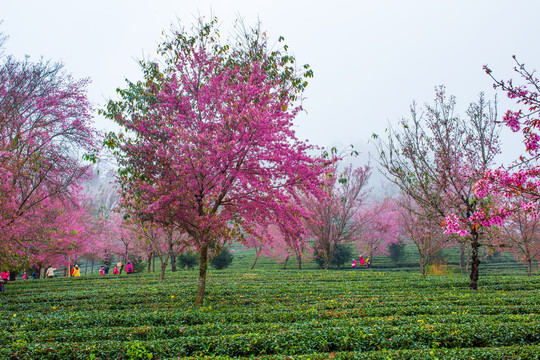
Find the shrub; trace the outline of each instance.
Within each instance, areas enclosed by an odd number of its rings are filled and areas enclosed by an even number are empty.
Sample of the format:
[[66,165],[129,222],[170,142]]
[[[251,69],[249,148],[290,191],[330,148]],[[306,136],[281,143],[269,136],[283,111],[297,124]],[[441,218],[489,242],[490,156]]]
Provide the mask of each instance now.
[[191,269],[198,265],[199,261],[197,254],[194,253],[190,251],[182,254],[178,254],[177,259],[177,266],[178,266],[185,269]]
[[133,266],[134,272],[138,273],[142,273],[144,271],[145,267],[145,263],[141,257],[137,256],[130,256],[131,262]]
[[396,264],[402,259],[405,253],[404,248],[405,250],[405,244],[402,240],[398,241],[399,242],[389,244],[388,247],[389,254],[392,261]]
[[[343,265],[351,260],[353,256],[353,252],[352,248],[348,245],[344,244],[339,244],[339,243],[335,245],[334,250],[330,263],[331,266],[337,266],[339,269]],[[324,259],[315,249],[315,254],[314,258],[321,269],[324,265]]]
[[227,248],[225,247],[221,249],[221,250],[210,262],[212,266],[213,267],[218,270],[221,270],[226,268],[232,263],[234,256],[229,252],[231,251]]

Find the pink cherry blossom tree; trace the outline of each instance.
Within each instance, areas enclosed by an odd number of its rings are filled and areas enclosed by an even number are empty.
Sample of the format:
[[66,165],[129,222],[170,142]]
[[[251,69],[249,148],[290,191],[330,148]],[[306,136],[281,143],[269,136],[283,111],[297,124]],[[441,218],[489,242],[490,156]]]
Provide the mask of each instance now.
[[293,120],[300,109],[299,97],[306,85],[305,76],[312,76],[307,64],[299,74],[293,57],[287,54],[287,47],[271,51],[265,34],[257,27],[226,43],[221,43],[216,19],[207,24],[200,22],[191,33],[177,28],[158,50],[164,62],[163,68],[156,62],[141,62],[145,81],[129,83],[127,89],[118,91],[122,99],[110,102],[103,114],[126,128],[127,134],[109,134],[105,143],[117,153],[120,168],[119,181],[125,204],[153,216],[155,221],[174,226],[188,233],[191,244],[197,249],[200,258],[199,281],[195,305],[203,305],[209,252],[217,251],[223,244],[253,231],[258,224],[265,224],[286,217],[295,221],[286,223],[286,227],[300,226],[302,219],[308,215],[305,209],[290,201],[303,193],[322,194],[320,176],[324,170],[323,161],[312,156],[313,147],[295,137]]
[[492,209],[489,203],[479,200],[473,192],[476,183],[493,164],[494,158],[500,151],[496,121],[496,107],[480,94],[477,102],[471,103],[463,119],[455,113],[455,99],[446,95],[444,87],[437,87],[434,105],[427,105],[421,110],[413,102],[410,120],[403,119],[399,129],[389,128],[387,141],[378,140],[377,144],[381,165],[387,172],[388,178],[398,186],[404,195],[410,197],[419,206],[426,209],[426,213],[437,215],[440,222],[444,221],[447,214],[454,213],[453,217],[446,220],[449,224],[456,222],[466,224],[461,233],[461,238],[448,236],[448,242],[461,241],[471,246],[472,254],[470,281],[470,289],[478,289],[479,250],[482,246],[489,245],[492,240],[486,229],[475,226],[475,214]]
[[309,231],[310,236],[314,238],[314,248],[318,257],[323,260],[323,268],[328,269],[336,244],[354,242],[363,223],[355,220],[366,200],[369,192],[367,186],[371,170],[368,165],[356,168],[349,166],[343,170],[339,170],[339,161],[332,161],[332,171],[328,172],[324,188],[327,196],[323,201],[314,197],[306,197],[303,201],[304,205],[311,213],[310,219],[306,223],[306,227]]
[[[516,260],[523,262],[527,266],[528,276],[531,276],[534,259],[540,264],[540,220],[536,215],[526,211],[515,211],[505,218],[505,224],[500,228],[501,242],[500,250],[510,252]],[[517,202],[526,202],[521,195],[513,200]]]
[[399,242],[402,235],[402,231],[401,224],[399,220],[399,210],[396,202],[390,198],[386,198],[378,201],[374,201],[365,208],[356,217],[356,223],[362,224],[360,228],[359,235],[354,242],[357,250],[365,254],[372,259],[375,254],[389,254],[388,249],[388,245]]
[[298,227],[286,224],[287,218],[282,218],[279,223],[272,223],[266,226],[258,226],[245,240],[246,248],[254,248],[256,255],[254,262],[251,267],[252,270],[261,256],[268,257],[274,259],[279,263],[284,261],[284,270],[291,256],[296,258],[297,268],[302,269],[303,260],[308,257],[311,249],[308,241],[310,236],[306,226],[302,224]]
[[538,163],[540,144],[540,119],[538,115],[540,111],[540,80],[536,77],[535,72],[526,68],[525,64],[520,62],[513,56],[515,63],[514,70],[519,76],[522,84],[516,84],[511,80],[505,81],[497,79],[490,68],[486,65],[483,70],[494,80],[494,88],[503,90],[510,99],[514,99],[521,109],[517,110],[507,110],[501,121],[513,131],[522,133],[526,154],[520,156],[510,168],[500,167],[496,169],[488,169],[483,178],[476,183],[474,193],[478,200],[489,205],[484,208],[479,209],[470,217],[471,221],[466,223],[459,220],[454,214],[448,217],[447,231],[461,235],[466,234],[466,226],[487,229],[503,226],[504,231],[507,235],[505,244],[500,244],[512,248],[515,255],[522,258],[526,261],[532,261],[531,251],[536,247],[531,242],[534,237],[535,221],[538,217],[540,188],[540,167]]
[[[86,87],[88,80],[75,80],[64,72],[62,64],[42,61],[35,63],[28,60],[18,61],[8,55],[0,65],[0,245],[4,251],[10,251],[1,261],[22,260],[37,256],[37,261],[44,256],[43,241],[54,239],[55,244],[63,241],[51,227],[62,228],[62,233],[67,231],[69,217],[51,217],[56,211],[66,215],[66,211],[78,211],[78,206],[81,180],[88,176],[88,165],[82,164],[81,153],[87,152],[86,159],[92,158],[97,134],[92,128],[91,108],[86,96]],[[77,231],[78,225],[71,223],[72,231]]]
[[[494,81],[494,88],[503,90],[510,99],[514,99],[522,109],[518,110],[508,110],[501,121],[513,131],[522,133],[526,154],[522,155],[510,169],[502,167],[487,171],[484,177],[476,185],[475,193],[478,198],[488,200],[494,196],[499,196],[498,203],[499,207],[498,211],[487,214],[478,214],[478,223],[483,222],[486,226],[499,225],[506,216],[519,211],[526,211],[538,213],[540,194],[540,168],[538,161],[540,154],[540,80],[536,77],[535,72],[527,69],[524,64],[519,62],[514,55],[515,65],[514,70],[519,76],[522,83],[517,85],[511,80],[506,81],[498,80],[488,66],[484,67],[485,71]],[[517,203],[513,200],[523,194],[525,195],[522,203]]]

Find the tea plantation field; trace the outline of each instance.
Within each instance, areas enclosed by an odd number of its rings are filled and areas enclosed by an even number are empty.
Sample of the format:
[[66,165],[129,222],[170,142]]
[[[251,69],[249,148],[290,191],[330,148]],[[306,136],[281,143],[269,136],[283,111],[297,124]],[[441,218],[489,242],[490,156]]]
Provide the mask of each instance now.
[[157,274],[112,275],[13,282],[6,286],[6,292],[0,294],[0,359],[185,359],[216,358],[311,359],[540,359],[540,276],[483,276],[480,280],[480,291],[468,290],[468,278],[465,274],[431,275],[424,279],[415,273],[407,272],[356,271],[286,270],[265,268],[252,270],[234,268],[222,271],[210,270],[205,307],[193,308],[197,277],[196,271],[169,272],[164,283],[159,283]]

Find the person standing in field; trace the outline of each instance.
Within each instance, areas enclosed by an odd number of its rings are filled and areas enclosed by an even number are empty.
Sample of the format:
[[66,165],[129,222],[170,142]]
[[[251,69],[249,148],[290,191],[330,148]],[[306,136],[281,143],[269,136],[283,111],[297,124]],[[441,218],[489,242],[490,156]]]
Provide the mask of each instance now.
[[359,261],[360,266],[361,266],[365,265],[365,261],[362,254],[361,256],[360,254]]
[[2,271],[1,274],[1,278],[5,284],[6,283],[9,281],[9,272],[7,271]]
[[46,278],[54,278],[55,274],[54,276],[54,270],[55,272],[56,268],[51,268],[53,267],[49,265],[49,266],[46,271]]
[[352,269],[355,270],[357,269],[357,262],[354,258],[351,263]]
[[132,266],[131,262],[128,262],[126,266],[126,273],[131,274],[129,273],[133,273],[134,269],[133,268],[133,264]]
[[80,277],[80,268],[76,264],[73,268],[72,276],[76,277]]
[[115,266],[113,270],[113,275],[119,275],[119,270],[117,266]]
[[122,261],[118,261],[120,262],[117,262],[116,266],[118,269],[118,274],[121,274],[123,268],[123,264]]

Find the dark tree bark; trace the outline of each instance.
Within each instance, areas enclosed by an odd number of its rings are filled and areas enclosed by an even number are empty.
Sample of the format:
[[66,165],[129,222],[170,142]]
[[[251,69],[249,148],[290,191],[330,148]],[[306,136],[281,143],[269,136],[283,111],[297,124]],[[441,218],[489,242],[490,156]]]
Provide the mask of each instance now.
[[198,286],[196,298],[195,302],[195,306],[202,306],[203,304],[205,292],[206,282],[206,278],[208,263],[208,245],[203,245],[200,250],[200,258],[199,273]]
[[470,289],[474,290],[478,290],[479,267],[480,262],[479,255],[479,249],[481,245],[478,240],[478,234],[475,232],[473,240],[471,243],[472,255],[471,267],[470,278]]

